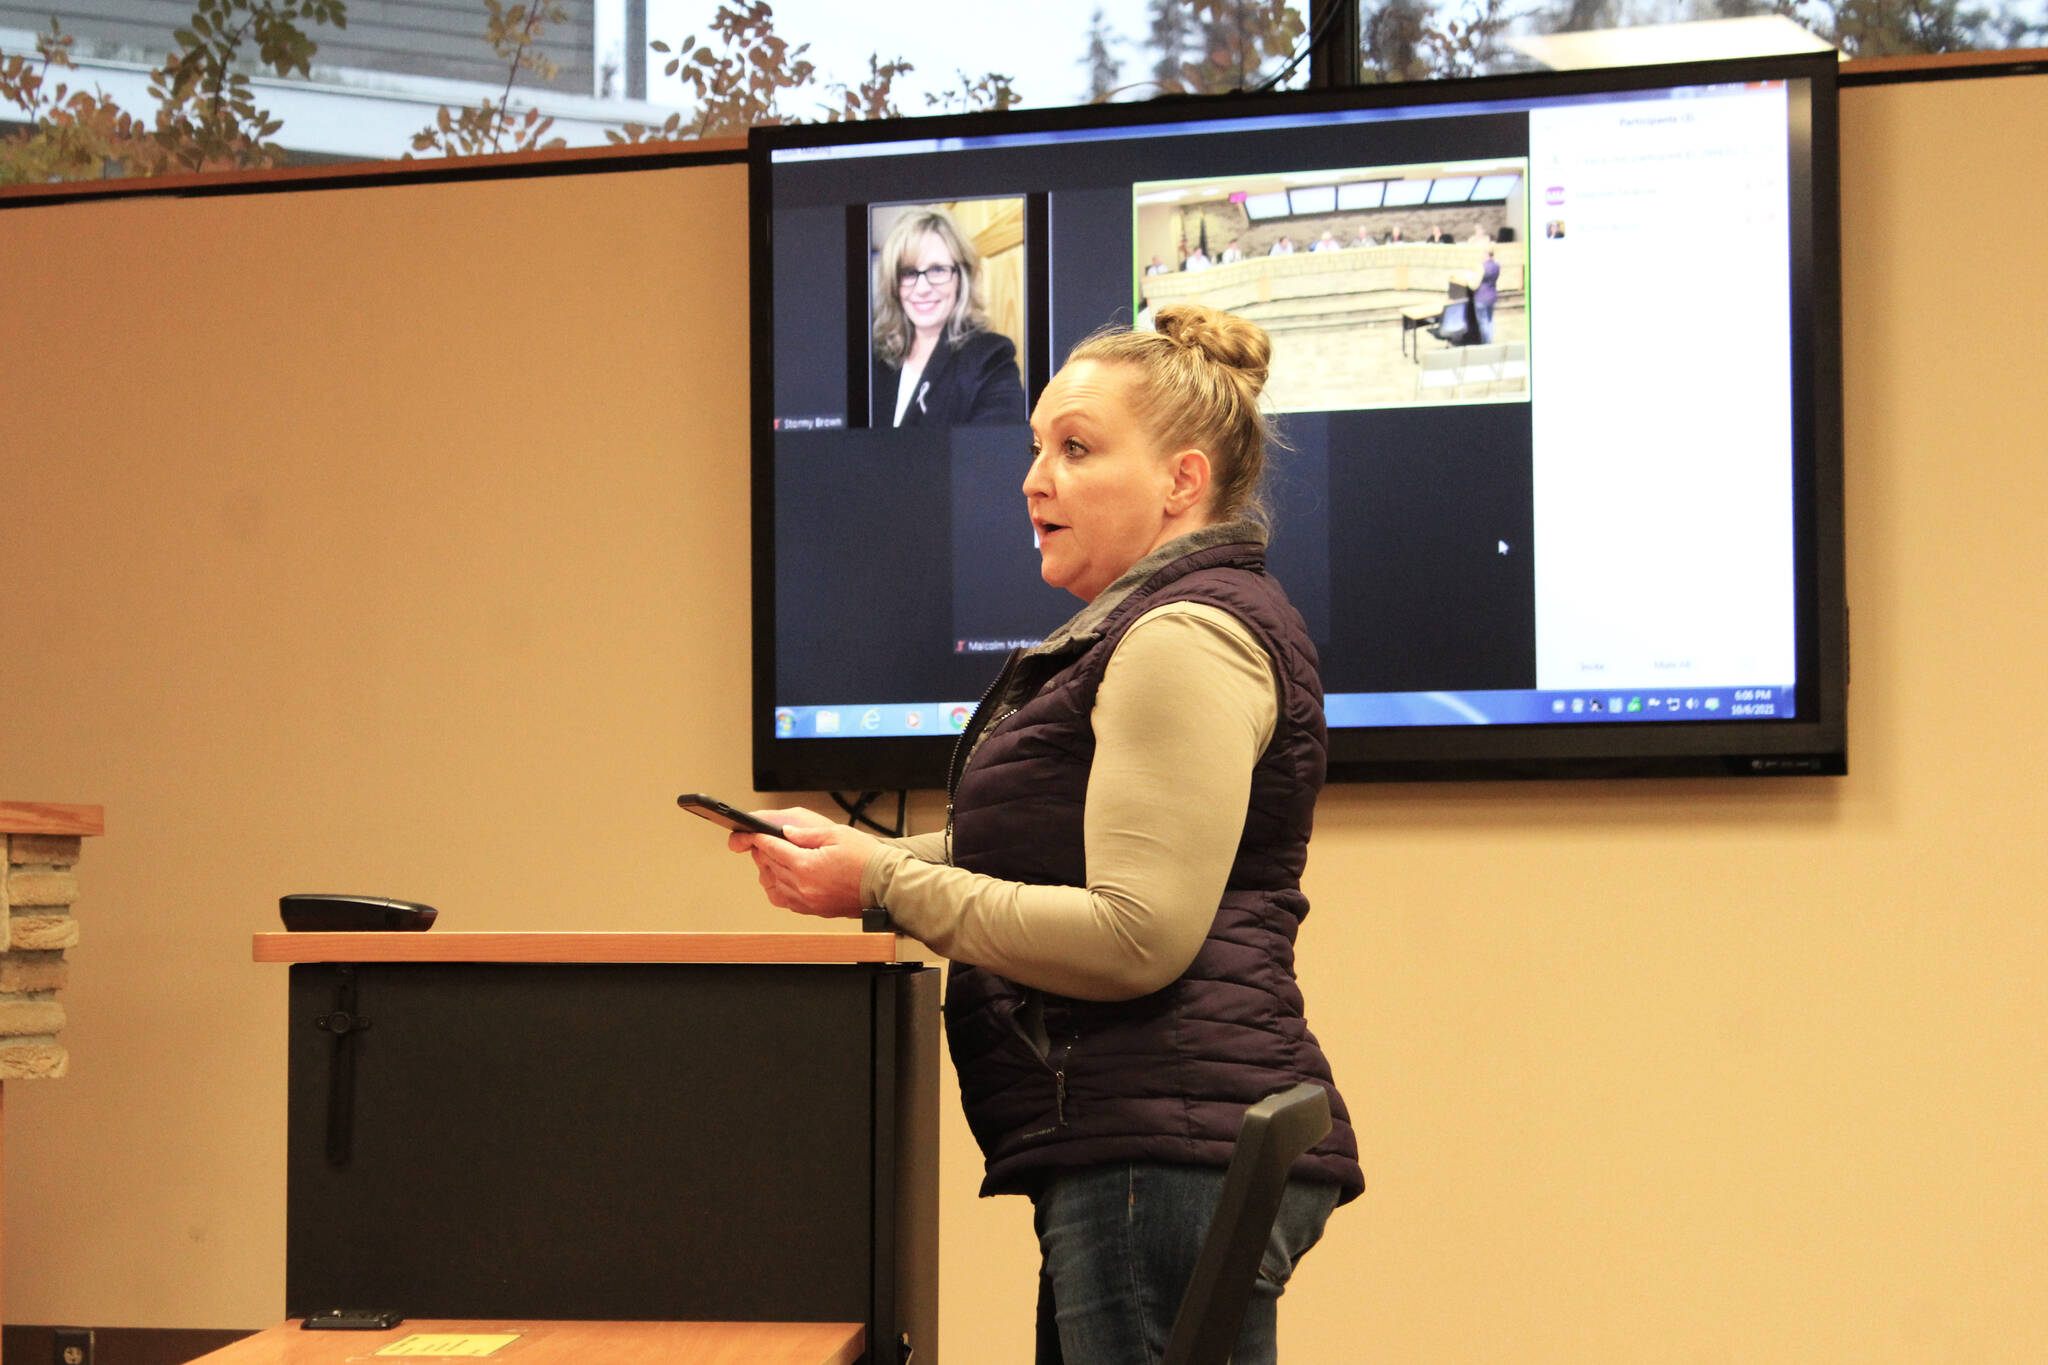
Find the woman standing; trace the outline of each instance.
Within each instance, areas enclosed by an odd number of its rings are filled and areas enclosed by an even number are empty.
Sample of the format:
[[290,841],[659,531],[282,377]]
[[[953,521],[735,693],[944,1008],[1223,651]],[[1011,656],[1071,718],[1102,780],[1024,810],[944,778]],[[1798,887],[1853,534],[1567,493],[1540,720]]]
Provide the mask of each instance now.
[[1013,342],[991,330],[982,291],[981,256],[943,207],[931,206],[904,212],[891,228],[878,255],[873,332],[872,423],[876,426],[948,426],[1024,422],[1024,396]]
[[1334,1130],[1295,1165],[1234,1359],[1240,1365],[1274,1360],[1275,1299],[1335,1205],[1363,1188],[1350,1121],[1306,1020],[1292,965],[1296,930],[1308,907],[1298,885],[1326,760],[1321,690],[1309,631],[1265,568],[1259,488],[1268,433],[1258,407],[1270,346],[1256,325],[1197,305],[1162,308],[1155,332],[1100,333],[1075,349],[1032,413],[1033,455],[1023,487],[1045,578],[1088,604],[1057,632],[1009,659],[956,750],[948,831],[883,843],[802,810],[765,813],[789,827],[789,841],[735,835],[731,847],[751,850],[772,902],[810,914],[845,915],[885,904],[899,928],[953,960],[944,1016],[969,1123],[987,1158],[983,1194],[1029,1194],[1041,1247],[1038,1358],[1042,1365],[1119,1365],[1158,1358],[1200,1248],[1246,1105],[1305,1079],[1330,1087]]

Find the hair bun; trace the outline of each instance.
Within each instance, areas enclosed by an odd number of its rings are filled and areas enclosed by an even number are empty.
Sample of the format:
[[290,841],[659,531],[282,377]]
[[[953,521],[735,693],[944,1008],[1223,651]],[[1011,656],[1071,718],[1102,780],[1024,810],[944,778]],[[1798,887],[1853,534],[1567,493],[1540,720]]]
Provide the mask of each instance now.
[[1159,309],[1154,324],[1157,331],[1179,345],[1198,352],[1211,361],[1240,373],[1253,387],[1254,392],[1262,389],[1267,378],[1272,344],[1263,328],[1245,319],[1202,304],[1176,304]]

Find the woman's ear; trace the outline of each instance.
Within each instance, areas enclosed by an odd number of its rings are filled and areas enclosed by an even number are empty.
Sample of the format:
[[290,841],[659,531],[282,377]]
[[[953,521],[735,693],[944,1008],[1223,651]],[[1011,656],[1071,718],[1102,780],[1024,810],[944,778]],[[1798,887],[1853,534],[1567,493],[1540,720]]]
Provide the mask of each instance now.
[[1212,473],[1209,457],[1199,449],[1189,447],[1171,456],[1169,466],[1173,479],[1166,501],[1168,514],[1178,516],[1200,507],[1209,493]]

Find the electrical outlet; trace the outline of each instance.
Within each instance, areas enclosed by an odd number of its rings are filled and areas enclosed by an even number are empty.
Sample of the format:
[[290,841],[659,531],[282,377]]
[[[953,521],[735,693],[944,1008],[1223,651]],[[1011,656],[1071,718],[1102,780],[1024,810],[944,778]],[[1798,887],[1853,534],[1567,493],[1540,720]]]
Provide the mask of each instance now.
[[53,1365],[91,1365],[93,1356],[93,1329],[61,1327],[53,1331]]

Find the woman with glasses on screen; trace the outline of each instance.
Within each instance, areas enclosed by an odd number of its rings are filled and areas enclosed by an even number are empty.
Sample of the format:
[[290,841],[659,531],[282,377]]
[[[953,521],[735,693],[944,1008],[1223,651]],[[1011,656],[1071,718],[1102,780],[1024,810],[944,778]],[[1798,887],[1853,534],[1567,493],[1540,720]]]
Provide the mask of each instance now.
[[1259,493],[1268,429],[1258,405],[1271,350],[1258,326],[1198,305],[1161,307],[1155,332],[1101,332],[1076,348],[1034,409],[1022,489],[1041,553],[1041,576],[1087,604],[1042,643],[1012,655],[958,743],[946,831],[883,842],[804,810],[765,812],[788,837],[733,836],[731,848],[751,851],[771,902],[803,913],[838,916],[886,905],[898,928],[952,959],[944,1015],[968,1122],[987,1158],[983,1193],[1031,1196],[1041,1248],[1037,1358],[1041,1365],[1119,1365],[1158,1358],[1198,1256],[1246,1105],[1304,1080],[1329,1088],[1334,1129],[1294,1166],[1233,1362],[1273,1362],[1276,1298],[1336,1204],[1363,1188],[1352,1127],[1305,1014],[1293,967],[1297,927],[1309,908],[1299,886],[1327,749],[1316,654],[1306,626],[1264,567],[1265,517]]
[[877,259],[873,332],[872,421],[873,426],[950,426],[1024,422],[1024,398],[1014,343],[989,329],[980,254],[943,207],[929,206],[904,212],[889,230]]

